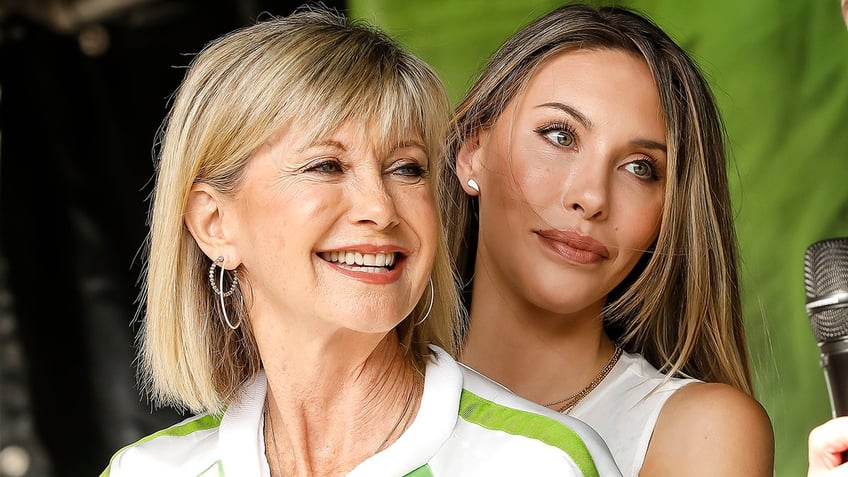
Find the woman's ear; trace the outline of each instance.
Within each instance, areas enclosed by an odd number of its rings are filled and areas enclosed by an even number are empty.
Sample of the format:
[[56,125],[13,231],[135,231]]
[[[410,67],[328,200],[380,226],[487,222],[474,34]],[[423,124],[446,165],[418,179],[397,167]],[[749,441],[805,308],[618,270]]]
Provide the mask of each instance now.
[[193,184],[190,190],[184,220],[185,225],[200,248],[212,261],[220,257],[225,257],[224,267],[228,269],[235,269],[240,262],[240,258],[236,256],[236,250],[231,242],[224,219],[224,211],[220,195],[211,185],[202,182]]
[[467,138],[457,152],[456,159],[456,174],[463,189],[466,193],[472,196],[476,196],[480,194],[479,178],[476,173],[480,170],[481,141],[485,139],[486,132],[479,132],[474,135]]

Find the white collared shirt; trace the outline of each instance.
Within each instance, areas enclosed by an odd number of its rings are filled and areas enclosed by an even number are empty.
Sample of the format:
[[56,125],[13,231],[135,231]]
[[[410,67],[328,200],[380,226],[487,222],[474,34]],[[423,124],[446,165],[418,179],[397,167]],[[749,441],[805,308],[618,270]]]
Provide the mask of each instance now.
[[[434,358],[427,366],[422,402],[415,418],[408,429],[390,446],[362,462],[349,473],[350,477],[454,476],[459,477],[488,476],[620,476],[609,451],[597,433],[581,421],[554,412],[518,397],[494,382],[460,365],[441,349],[433,346]],[[238,400],[231,404],[220,419],[207,415],[196,416],[145,438],[117,452],[102,476],[190,476],[266,477],[270,475],[265,453],[263,411],[266,389],[265,373],[259,373],[245,388]]]

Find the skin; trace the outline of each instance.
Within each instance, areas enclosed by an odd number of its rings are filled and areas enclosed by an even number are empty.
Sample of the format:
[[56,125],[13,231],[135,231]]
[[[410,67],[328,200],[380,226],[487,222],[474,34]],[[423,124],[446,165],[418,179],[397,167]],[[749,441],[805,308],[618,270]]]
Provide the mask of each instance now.
[[841,3],[841,8],[843,16],[844,22],[845,20],[846,27],[848,27],[848,0],[842,0]]
[[[387,146],[387,140],[369,135],[367,124],[348,123],[314,143],[305,143],[296,124],[274,136],[251,157],[242,186],[233,198],[223,196],[204,183],[193,186],[187,225],[209,256],[225,255],[227,268],[239,266],[252,292],[247,294],[250,319],[268,378],[271,426],[265,425],[268,460],[274,475],[343,475],[375,451],[388,436],[391,443],[404,429],[392,430],[406,404],[415,376],[403,357],[393,329],[412,311],[427,286],[437,243],[437,217],[434,198],[423,174],[428,158],[417,137],[402,138],[402,147]],[[393,272],[384,267],[371,267],[372,274],[333,261],[330,252],[397,253]]]
[[832,419],[814,428],[809,435],[809,460],[808,477],[833,477],[848,476],[848,465],[843,465],[842,453],[848,450],[848,415]]
[[[634,56],[617,50],[580,50],[563,53],[544,63],[531,79],[522,95],[513,100],[493,126],[464,144],[457,157],[457,173],[468,194],[479,195],[480,225],[473,296],[471,312],[471,326],[462,357],[462,361],[529,399],[544,404],[578,392],[594,378],[612,356],[614,345],[602,329],[602,309],[608,293],[628,274],[659,233],[666,177],[666,131],[656,87],[646,63]],[[755,400],[725,384],[693,384],[674,394],[662,410],[640,475],[658,476],[744,476],[771,475],[771,426],[765,411]],[[466,185],[471,177],[479,184],[479,193]]]

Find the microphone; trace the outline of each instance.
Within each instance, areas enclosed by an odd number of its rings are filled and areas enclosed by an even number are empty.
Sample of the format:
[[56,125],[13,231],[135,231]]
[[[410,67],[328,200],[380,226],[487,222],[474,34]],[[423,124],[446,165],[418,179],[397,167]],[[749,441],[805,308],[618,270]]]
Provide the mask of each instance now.
[[806,293],[806,309],[820,353],[820,364],[824,372],[831,405],[832,417],[836,417],[848,415],[848,237],[821,240],[810,245],[806,250],[804,262],[804,278]]

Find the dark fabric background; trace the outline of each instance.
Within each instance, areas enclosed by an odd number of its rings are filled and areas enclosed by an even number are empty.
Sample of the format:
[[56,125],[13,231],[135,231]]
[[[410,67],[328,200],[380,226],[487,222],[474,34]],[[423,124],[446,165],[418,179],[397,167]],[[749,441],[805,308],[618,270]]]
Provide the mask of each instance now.
[[[0,286],[0,448],[18,446],[28,451],[33,461],[27,476],[98,476],[115,450],[180,418],[173,410],[153,410],[136,388],[133,345],[140,264],[137,253],[143,241],[152,174],[152,149],[156,132],[192,53],[223,32],[252,22],[260,13],[287,14],[301,2],[168,0],[136,2],[134,6],[111,9],[96,19],[61,29],[47,21],[48,2],[3,2],[0,7]],[[101,55],[84,55],[79,40],[92,32],[105,32],[109,43]],[[74,2],[51,2],[71,9]],[[118,2],[89,2],[107,6]]]

